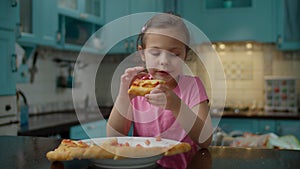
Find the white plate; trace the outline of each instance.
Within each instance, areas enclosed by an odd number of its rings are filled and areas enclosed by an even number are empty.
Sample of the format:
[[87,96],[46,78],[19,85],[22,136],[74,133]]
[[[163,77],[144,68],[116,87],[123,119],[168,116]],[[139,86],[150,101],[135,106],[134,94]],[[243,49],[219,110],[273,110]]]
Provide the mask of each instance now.
[[[127,158],[115,160],[113,159],[90,159],[90,160],[95,166],[103,168],[119,169],[126,168],[130,169],[135,168],[148,168],[156,165],[156,161],[162,158],[163,154],[157,154],[157,155],[149,157],[139,158]],[[118,139],[118,143],[129,143],[130,146],[134,147],[138,144],[139,144],[144,147],[166,147],[180,143],[177,141],[166,139],[161,139],[161,141],[156,141],[156,138],[152,137],[115,137]],[[113,139],[110,137],[107,137],[103,138],[96,138],[85,140],[81,140],[89,144],[94,143],[99,145],[100,144],[108,139]],[[151,141],[149,145],[145,144],[146,140],[147,140]]]

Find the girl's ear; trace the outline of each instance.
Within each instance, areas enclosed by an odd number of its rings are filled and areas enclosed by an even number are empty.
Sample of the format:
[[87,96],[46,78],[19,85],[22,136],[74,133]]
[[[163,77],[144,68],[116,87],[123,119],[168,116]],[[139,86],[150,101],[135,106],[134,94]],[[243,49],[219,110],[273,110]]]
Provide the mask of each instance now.
[[144,50],[141,45],[138,45],[138,51],[141,57],[142,61],[146,62],[145,61],[145,55]]

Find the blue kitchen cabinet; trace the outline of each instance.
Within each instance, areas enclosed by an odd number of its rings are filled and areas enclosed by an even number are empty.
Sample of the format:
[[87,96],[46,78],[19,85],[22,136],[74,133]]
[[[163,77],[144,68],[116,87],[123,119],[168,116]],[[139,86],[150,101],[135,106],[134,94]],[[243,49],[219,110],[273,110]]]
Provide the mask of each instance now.
[[105,1],[103,0],[58,0],[58,5],[57,3],[59,13],[63,15],[93,23],[100,24],[102,24],[104,20],[104,7]]
[[[80,0],[58,0],[57,8],[58,10],[58,27],[57,44],[57,48],[66,50],[81,51],[88,52],[96,54],[101,54],[100,38],[101,38],[99,34],[94,34],[103,26],[104,12],[104,6],[105,2],[102,0],[86,0],[88,1]],[[89,38],[93,37],[93,40],[89,39]]]
[[224,4],[225,1],[215,0],[192,0],[186,1],[182,0],[178,0],[178,13],[196,26],[213,42],[224,41],[248,41],[271,42],[276,42],[275,16],[274,12],[275,5],[275,1],[271,0],[232,0],[230,4]]
[[[97,138],[101,137],[105,137],[107,136],[106,131],[107,120],[105,119],[97,121],[91,122],[90,122],[79,125],[78,125],[71,127],[70,132],[70,138],[73,139],[79,140],[84,139]],[[128,134],[128,136],[132,136],[133,134],[133,125],[132,125]]]
[[300,3],[299,1],[291,0],[276,0],[277,5],[276,7],[277,11],[276,16],[277,20],[277,45],[279,49],[284,50],[299,50],[300,48],[300,23],[299,25],[300,19],[299,20],[300,12]]
[[233,131],[244,132],[248,132],[257,133],[257,121],[255,120],[243,118],[222,118],[219,123],[218,126],[219,127],[225,132],[229,132],[228,133]]
[[[172,9],[175,5],[175,1],[171,0],[167,3],[166,1],[156,0],[123,0],[121,5],[119,5],[120,1],[118,0],[107,0],[105,4],[106,9],[105,14],[105,23],[111,23],[109,31],[104,37],[104,41],[110,49],[108,53],[112,54],[123,53],[132,53],[136,51],[137,32],[139,33],[142,27],[146,22],[152,15],[150,15],[146,18],[141,18],[135,17],[137,18],[126,20],[128,21],[122,20],[116,20],[122,17],[132,14],[144,12],[163,12]],[[122,35],[135,35],[128,37],[122,37]]]
[[283,119],[285,120],[277,119],[271,119],[249,118],[232,118],[224,117],[219,121],[218,122],[218,118],[212,118],[213,128],[218,127],[222,129],[225,132],[229,133],[233,131],[246,132],[250,132],[255,134],[259,134],[274,133],[280,136],[289,135],[293,135],[300,139],[300,121],[297,119]]
[[258,123],[256,124],[258,125],[257,128],[257,132],[260,134],[272,133],[276,133],[277,132],[276,121],[272,119],[256,119]]
[[292,120],[292,119],[290,120],[277,120],[276,123],[276,133],[281,136],[286,135],[292,135],[296,136],[300,141],[300,121],[295,119],[296,120]]
[[16,85],[14,75],[17,70],[16,64],[15,45],[15,32],[11,30],[7,30],[3,29],[0,28],[0,54],[1,52],[0,61],[0,95],[15,95],[16,93]]
[[14,30],[16,29],[16,21],[18,16],[17,13],[18,7],[17,9],[18,3],[18,1],[16,0],[15,1],[9,0],[1,0],[0,5],[0,27],[1,29]]
[[46,46],[52,46],[52,47],[56,45],[57,31],[58,26],[57,11],[56,12],[57,6],[57,0],[46,1],[34,0],[22,0],[18,6],[18,14],[19,16],[17,21],[19,26],[19,31],[17,35],[17,42],[25,46],[39,45]]
[[0,94],[1,96],[8,95],[15,95],[16,93],[16,89],[15,74],[17,71],[17,62],[15,52],[15,38],[16,38],[15,34],[17,17],[18,17],[17,13],[18,7],[17,9],[18,1],[3,0],[1,1],[0,2],[0,20],[1,18],[0,27],[0,55],[1,53],[0,60]]
[[79,19],[59,14],[61,15],[57,16],[59,17],[59,27],[58,31],[59,37],[57,43],[57,48],[65,50],[81,51],[81,50],[86,52],[97,53],[95,54],[101,53],[101,49],[96,46],[97,44],[90,42],[94,42],[93,40],[89,40],[89,39],[92,35],[94,39],[100,39],[100,37],[94,36],[93,36],[95,32],[102,26],[91,22],[80,20]]
[[229,133],[230,132],[234,131],[243,132],[248,132],[258,134],[263,134],[273,132],[277,132],[276,127],[276,121],[272,119],[262,119],[242,118],[221,118],[221,119],[218,124],[217,118],[212,118],[212,121],[214,128],[218,126],[219,127],[224,131]]
[[78,125],[71,127],[70,132],[70,138],[73,139],[77,139],[81,140],[82,139],[86,139],[102,137],[106,137],[106,127],[107,121],[105,120],[101,120],[99,121],[91,122],[79,125]]

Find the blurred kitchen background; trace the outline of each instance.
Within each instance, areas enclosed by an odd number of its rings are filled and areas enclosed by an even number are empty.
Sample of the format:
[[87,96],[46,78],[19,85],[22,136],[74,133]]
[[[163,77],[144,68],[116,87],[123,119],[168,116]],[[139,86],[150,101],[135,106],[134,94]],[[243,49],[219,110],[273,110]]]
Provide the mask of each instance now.
[[[91,35],[104,25],[120,17],[137,12],[175,12],[202,30],[212,43],[212,47],[216,50],[223,65],[226,77],[226,98],[225,111],[214,110],[210,112],[217,120],[222,117],[219,127],[219,131],[230,133],[234,131],[249,132],[260,134],[273,132],[280,136],[291,134],[300,139],[300,115],[299,111],[300,101],[300,4],[298,0],[147,0],[19,0],[1,0],[0,5],[1,68],[0,81],[0,135],[28,135],[66,137],[81,139],[88,135],[83,130],[89,130],[97,136],[106,132],[96,132],[102,130],[105,123],[97,123],[101,120],[97,116],[85,117],[84,125],[80,126],[74,111],[74,104],[72,98],[72,89],[90,88],[85,81],[93,76],[91,70],[98,69],[95,88],[97,104],[91,102],[91,91],[82,94],[82,98],[78,100],[80,108],[88,110],[93,114],[99,109],[105,118],[109,117],[109,112],[114,103],[111,94],[111,82],[114,71],[127,56],[135,51],[135,37],[127,38],[120,42],[105,55],[98,68],[98,58],[104,55],[101,50],[102,40],[100,36],[83,51],[85,59],[77,63],[78,71],[73,75],[76,60],[84,44]],[[187,63],[194,74],[200,76],[206,87],[208,94],[211,95],[210,78],[219,78],[208,76],[201,62],[194,53],[190,53]],[[214,98],[211,102],[218,102],[218,98]]]

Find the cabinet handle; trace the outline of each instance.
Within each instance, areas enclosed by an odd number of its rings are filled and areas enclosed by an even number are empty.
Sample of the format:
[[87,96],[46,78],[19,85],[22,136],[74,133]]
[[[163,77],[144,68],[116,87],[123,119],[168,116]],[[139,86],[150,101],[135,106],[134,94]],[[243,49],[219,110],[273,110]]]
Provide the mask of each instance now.
[[57,30],[56,37],[56,41],[59,42],[61,41],[61,33],[58,31]]
[[269,131],[270,130],[270,126],[268,125],[265,126],[265,131]]
[[283,36],[279,35],[277,37],[277,42],[278,46],[281,46],[283,39],[282,41],[282,37]]
[[12,0],[11,3],[11,7],[16,7],[18,4],[18,0]]
[[16,61],[17,63],[17,58],[16,54],[12,54],[11,60],[12,72],[17,72],[17,64]]
[[80,13],[80,18],[86,19],[87,17],[88,19],[88,14],[82,13]]
[[21,36],[21,23],[17,23],[16,26],[16,37],[17,39],[21,38],[22,34]]

